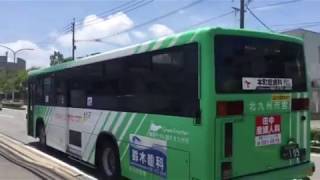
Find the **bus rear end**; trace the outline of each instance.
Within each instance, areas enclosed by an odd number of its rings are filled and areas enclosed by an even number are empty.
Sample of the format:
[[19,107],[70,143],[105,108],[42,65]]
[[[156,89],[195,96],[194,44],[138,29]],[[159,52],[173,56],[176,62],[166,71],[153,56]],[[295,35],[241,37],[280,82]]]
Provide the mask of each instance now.
[[215,147],[216,171],[220,179],[289,179],[302,178],[312,175],[315,166],[310,160],[309,136],[310,130],[309,95],[302,41],[285,36],[244,31],[218,30],[214,35],[214,68],[216,113],[215,126]]

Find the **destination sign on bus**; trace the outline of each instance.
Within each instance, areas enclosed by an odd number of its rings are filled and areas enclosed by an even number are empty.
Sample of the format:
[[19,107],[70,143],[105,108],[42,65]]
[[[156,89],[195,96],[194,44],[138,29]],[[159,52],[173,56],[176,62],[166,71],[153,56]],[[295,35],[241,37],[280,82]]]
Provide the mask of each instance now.
[[257,78],[247,77],[243,77],[242,80],[242,89],[245,90],[292,90],[292,79],[288,78]]

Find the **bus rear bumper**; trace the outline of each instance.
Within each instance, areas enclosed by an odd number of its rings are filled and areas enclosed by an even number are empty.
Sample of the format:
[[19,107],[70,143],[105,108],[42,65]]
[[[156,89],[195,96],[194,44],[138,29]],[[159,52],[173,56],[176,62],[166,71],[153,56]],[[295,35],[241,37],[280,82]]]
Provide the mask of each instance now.
[[266,180],[275,179],[280,180],[297,179],[301,179],[310,176],[312,176],[315,170],[315,166],[313,162],[308,162],[303,164],[285,168],[280,169],[262,173],[235,178],[233,179],[240,180],[258,180],[256,179],[262,180]]

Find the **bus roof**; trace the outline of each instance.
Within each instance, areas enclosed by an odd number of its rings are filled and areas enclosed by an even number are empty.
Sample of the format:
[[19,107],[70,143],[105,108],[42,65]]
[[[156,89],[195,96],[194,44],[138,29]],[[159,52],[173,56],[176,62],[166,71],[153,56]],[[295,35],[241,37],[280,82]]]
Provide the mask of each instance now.
[[296,37],[288,35],[274,33],[268,32],[263,32],[247,30],[239,29],[228,29],[216,27],[215,28],[209,27],[205,27],[184,32],[168,36],[138,44],[122,48],[109,51],[80,59],[59,64],[46,68],[39,69],[29,72],[29,76],[35,76],[49,73],[79,66],[113,59],[146,52],[160,49],[167,48],[178,45],[185,44],[197,41],[200,34],[215,31],[216,33],[220,33],[233,35],[252,36],[263,38],[268,38],[277,39],[299,43],[303,42],[301,38]]

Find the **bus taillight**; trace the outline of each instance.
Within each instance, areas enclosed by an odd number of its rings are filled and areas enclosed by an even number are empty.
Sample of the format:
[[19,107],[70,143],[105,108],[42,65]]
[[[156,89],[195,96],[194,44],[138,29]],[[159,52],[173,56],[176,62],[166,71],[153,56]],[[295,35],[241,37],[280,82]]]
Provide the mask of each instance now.
[[217,104],[217,116],[221,116],[238,115],[242,115],[243,113],[244,108],[243,107],[243,101],[218,101]]
[[309,99],[307,98],[302,98],[300,99],[292,99],[292,105],[291,107],[292,111],[307,110],[309,109]]

